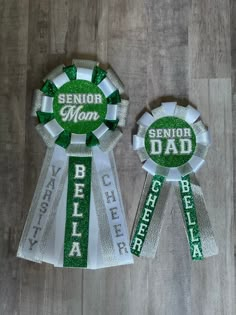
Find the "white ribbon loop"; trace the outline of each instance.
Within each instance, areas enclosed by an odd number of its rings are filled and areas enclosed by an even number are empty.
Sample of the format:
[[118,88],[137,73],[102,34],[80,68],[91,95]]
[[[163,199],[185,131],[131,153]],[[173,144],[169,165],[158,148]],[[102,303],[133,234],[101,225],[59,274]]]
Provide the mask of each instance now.
[[44,127],[54,139],[56,137],[63,131],[63,129],[58,123],[56,120],[57,119],[54,119],[50,121],[44,125]]
[[[138,121],[138,130],[137,135],[134,135],[133,140],[133,149],[136,150],[141,161],[144,162],[143,168],[152,175],[156,174],[161,175],[166,177],[166,181],[179,181],[183,175],[184,176],[192,172],[196,172],[204,163],[204,159],[207,153],[210,142],[210,137],[206,128],[199,118],[200,114],[198,111],[191,106],[183,107],[176,104],[176,102],[167,102],[152,110],[152,113],[145,112]],[[148,128],[156,121],[167,116],[170,117],[176,117],[186,121],[192,128],[196,137],[196,146],[192,157],[183,165],[176,167],[163,167],[154,162],[147,153],[145,146],[145,139]]]
[[54,78],[53,77],[52,81],[58,89],[63,85],[68,82],[70,81],[70,80],[67,75],[64,72],[62,73]]
[[93,70],[91,69],[82,68],[78,67],[77,70],[77,74],[76,79],[79,80],[83,80],[90,81],[91,83],[92,79]]
[[194,123],[200,116],[200,112],[193,108],[192,106],[188,105],[187,107],[187,111],[186,115],[185,120],[190,124]]
[[174,182],[175,190],[183,216],[187,236],[189,243],[190,253],[193,260],[201,260],[209,256],[216,255],[218,251],[207,213],[202,191],[200,187],[197,183],[193,174],[198,171],[205,161],[205,157],[210,143],[210,138],[207,129],[199,118],[201,114],[189,104],[186,108],[179,106],[174,102],[167,103],[162,103],[160,107],[152,110],[151,114],[146,112],[138,121],[138,130],[137,134],[133,136],[133,149],[137,152],[140,159],[143,164],[143,168],[148,172],[140,201],[131,243],[131,250],[133,254],[137,256],[154,257],[158,246],[161,228],[163,223],[165,205],[171,186],[171,182]]
[[[17,256],[37,262],[46,262],[58,267],[72,267],[94,269],[133,263],[133,259],[129,248],[129,240],[125,217],[112,150],[122,136],[121,131],[116,127],[125,125],[129,101],[122,99],[120,93],[124,93],[124,87],[117,75],[110,69],[106,71],[98,66],[98,62],[76,59],[71,66],[61,65],[52,70],[44,79],[44,84],[41,89],[34,92],[33,103],[33,115],[38,117],[39,124],[36,128],[46,144],[48,149],[20,243]],[[74,217],[84,219],[83,227]]]
[[124,90],[124,85],[118,76],[114,71],[113,69],[109,68],[107,71],[107,77],[112,83],[119,91],[120,94],[122,95],[124,93],[125,89]]
[[45,95],[42,96],[41,110],[42,112],[53,113],[53,98]]
[[153,160],[149,158],[143,165],[143,169],[145,170],[152,175],[155,175],[156,173],[156,169],[157,167],[155,162],[153,162]]
[[144,138],[137,136],[139,135],[134,135],[133,138],[133,149],[136,150],[137,150],[144,147]]
[[107,109],[106,119],[109,120],[116,120],[117,118],[118,105],[114,105],[108,104]]
[[139,124],[147,128],[152,124],[155,120],[153,116],[147,112],[145,112],[142,116],[137,122]]
[[99,85],[98,83],[98,86],[103,92],[106,97],[107,97],[113,93],[116,89],[116,88],[111,82],[108,78],[104,78],[100,83]]
[[64,175],[67,167],[67,160],[64,149],[56,145],[55,147],[47,151],[36,189],[29,212],[25,227],[22,235],[17,254],[17,256],[33,261],[40,262],[40,258],[42,254],[40,250],[42,246],[42,241],[47,221],[53,210],[53,205],[57,197],[60,193],[65,179]]
[[164,110],[167,115],[173,116],[175,111],[176,105],[178,103],[174,102],[164,102],[166,103],[162,103],[162,106]]
[[43,78],[44,83],[47,80],[52,80],[56,77],[62,73],[63,73],[63,69],[65,66],[66,65],[62,64],[60,65],[55,68]]

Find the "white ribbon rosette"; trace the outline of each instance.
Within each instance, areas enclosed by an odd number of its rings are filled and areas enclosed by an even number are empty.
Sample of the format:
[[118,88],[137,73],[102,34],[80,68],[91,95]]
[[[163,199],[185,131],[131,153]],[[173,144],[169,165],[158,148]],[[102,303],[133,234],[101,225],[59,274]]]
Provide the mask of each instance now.
[[150,113],[146,112],[138,122],[138,132],[133,139],[133,147],[137,152],[144,168],[148,173],[141,198],[134,227],[131,245],[131,252],[138,256],[155,257],[157,249],[161,230],[163,222],[165,205],[171,187],[171,183],[173,183],[175,191],[182,214],[187,237],[189,242],[191,256],[193,260],[201,260],[209,256],[216,255],[218,251],[208,216],[202,190],[196,180],[194,173],[198,171],[205,161],[206,154],[210,143],[208,131],[200,119],[200,113],[190,105],[186,107],[179,106],[174,102],[161,103],[161,106],[155,109]]
[[46,144],[48,148],[40,176],[16,256],[36,262],[46,262],[58,267],[76,267],[92,269],[134,263],[129,248],[128,232],[116,169],[114,156],[112,150],[119,140],[122,134],[119,128],[125,125],[128,106],[128,102],[124,97],[124,86],[112,69],[105,70],[101,68],[97,62],[85,60],[73,60],[73,64],[69,66],[61,65],[48,74],[41,89],[35,91],[33,102],[33,115],[38,117],[39,124],[36,128]]

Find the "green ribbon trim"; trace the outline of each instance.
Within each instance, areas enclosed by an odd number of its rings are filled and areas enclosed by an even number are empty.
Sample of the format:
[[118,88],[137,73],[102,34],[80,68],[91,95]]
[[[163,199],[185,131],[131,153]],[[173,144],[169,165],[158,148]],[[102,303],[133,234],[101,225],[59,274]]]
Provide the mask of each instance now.
[[93,71],[92,78],[92,83],[96,84],[97,86],[106,76],[107,72],[99,67],[97,66],[95,66]]
[[46,95],[52,97],[54,97],[55,94],[58,89],[57,88],[53,82],[49,80],[46,80],[46,81],[41,89],[42,92]]
[[190,176],[188,175],[181,178],[183,179],[179,182],[180,191],[182,202],[184,212],[184,216],[186,225],[190,249],[191,256],[193,260],[200,260],[204,259],[203,254],[200,234],[197,219],[196,210],[195,206],[193,193],[191,187]]
[[148,230],[152,217],[158,201],[161,189],[165,179],[165,177],[157,175],[156,175],[154,176],[153,176],[151,184],[145,201],[144,206],[141,212],[140,218],[133,237],[131,244],[131,251],[134,255],[139,256],[140,256],[142,249]]
[[[64,130],[57,138],[54,143],[66,149],[69,146],[71,138],[71,133]],[[107,73],[106,71],[97,66],[95,66],[93,70],[92,78],[92,82],[97,85],[106,77]],[[52,81],[46,80],[41,90],[46,96],[54,97],[58,89]],[[63,67],[63,72],[67,75],[70,80],[76,80],[77,73],[77,69],[75,65],[71,65],[69,66]],[[37,114],[38,119],[41,124],[45,124],[53,119],[54,119],[54,113],[49,113],[38,111]],[[91,132],[86,136],[86,146],[91,147],[98,145],[100,143],[98,138]],[[120,95],[118,90],[115,90],[112,94],[107,97],[107,104],[118,104],[121,100]],[[104,120],[105,125],[111,130],[114,131],[118,126],[119,119],[115,120]]]
[[90,197],[91,191],[91,173],[92,157],[75,157],[69,156],[68,183],[67,204],[66,215],[65,237],[64,242],[64,267],[87,267],[88,246],[89,232]]
[[71,133],[65,130],[63,131],[62,131],[56,140],[55,143],[60,146],[66,149],[69,146],[71,138]]
[[63,67],[63,72],[65,72],[71,81],[72,80],[76,80],[77,73],[77,69],[75,65],[71,65],[69,66]]
[[114,92],[107,97],[107,100],[108,104],[117,104],[121,102],[121,98],[118,90],[115,90]]
[[38,119],[41,124],[45,124],[53,119],[54,119],[54,113],[50,113],[38,111],[36,112],[37,116]]
[[104,122],[107,127],[111,130],[113,131],[117,128],[119,120],[118,119],[116,120],[105,120]]
[[88,147],[92,147],[97,145],[99,144],[99,140],[91,131],[90,133],[86,135],[86,144]]

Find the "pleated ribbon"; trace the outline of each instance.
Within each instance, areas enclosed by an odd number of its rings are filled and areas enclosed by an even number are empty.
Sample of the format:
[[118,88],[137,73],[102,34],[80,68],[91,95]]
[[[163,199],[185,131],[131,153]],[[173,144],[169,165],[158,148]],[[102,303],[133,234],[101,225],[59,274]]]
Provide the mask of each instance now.
[[[130,253],[128,232],[113,152],[112,150],[119,140],[122,134],[118,127],[125,126],[128,106],[128,101],[123,97],[124,89],[123,85],[112,69],[103,70],[97,62],[85,60],[73,60],[73,66],[66,66],[62,65],[53,70],[44,80],[44,84],[41,90],[36,90],[34,94],[32,115],[37,117],[40,123],[36,128],[46,144],[48,148],[19,246],[17,256],[35,262],[46,262],[58,267],[76,267],[94,269],[133,263],[132,253]],[[101,93],[98,99],[102,98],[106,105],[103,122],[95,129],[84,134],[78,133],[77,128],[80,121],[73,125],[71,131],[63,124],[64,120],[57,116],[54,99],[69,81],[71,87],[81,81],[86,90],[88,97],[92,97],[89,88],[92,84],[93,89]],[[65,110],[63,115],[76,122],[76,115]],[[72,105],[72,109],[78,110],[76,106]],[[73,88],[68,89],[73,95]],[[71,102],[71,95],[66,101]]]
[[[131,244],[131,251],[135,256],[155,257],[157,251],[161,230],[163,224],[165,213],[165,208],[172,184],[174,189],[183,218],[183,221],[190,249],[190,253],[193,260],[200,260],[217,254],[218,250],[207,212],[202,190],[196,179],[194,173],[203,165],[210,141],[208,131],[199,118],[200,113],[190,105],[186,107],[178,106],[175,102],[164,103],[150,113],[145,113],[138,122],[139,126],[137,135],[134,136],[133,143],[133,147],[137,152],[143,164],[143,168],[148,172],[141,197],[133,230],[133,234]],[[176,152],[181,146],[173,144],[174,136],[169,133],[170,129],[166,131],[166,137],[170,139],[166,147],[166,151],[163,155],[160,150],[160,139],[164,129],[168,129],[168,125],[165,126],[163,118],[168,118],[172,117],[177,118],[180,122],[187,123],[193,131],[193,143],[195,146],[192,156],[186,162],[183,152],[182,155]],[[156,130],[150,133],[154,139],[156,134],[158,138],[155,143],[156,154],[159,158],[160,164],[150,155],[147,139],[147,133],[151,129]],[[171,158],[168,160],[172,162],[175,154],[183,159],[183,163],[175,167],[162,166],[167,164],[167,154]],[[162,128],[157,130],[151,127],[159,120],[162,119],[163,125],[159,123]],[[183,145],[182,150],[186,150],[187,140],[182,140]],[[178,124],[173,120],[177,127],[174,129],[178,129]],[[184,132],[188,135],[187,127]],[[179,133],[175,130],[175,136]]]

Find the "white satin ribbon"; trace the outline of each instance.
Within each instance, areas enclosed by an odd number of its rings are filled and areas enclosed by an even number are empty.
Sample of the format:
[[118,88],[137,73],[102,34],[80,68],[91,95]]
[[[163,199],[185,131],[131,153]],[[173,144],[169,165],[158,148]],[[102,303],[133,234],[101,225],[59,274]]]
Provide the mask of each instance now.
[[97,129],[93,131],[93,133],[98,139],[102,137],[109,129],[103,122]]
[[42,96],[42,101],[41,110],[42,112],[53,113],[53,98],[45,95]]
[[142,116],[137,122],[138,124],[142,124],[141,125],[146,127],[147,129],[155,120],[154,118],[150,113],[146,112],[142,115]]
[[41,172],[40,177],[35,192],[24,229],[18,249],[17,256],[30,260],[40,262],[42,242],[48,220],[53,210],[54,203],[61,190],[61,181],[63,180],[67,167],[67,157],[64,149],[56,145],[54,148],[48,149]]
[[79,80],[83,80],[90,81],[91,83],[92,79],[93,70],[91,69],[82,68],[78,67],[77,70],[77,74],[76,79]]
[[120,192],[119,187],[118,180],[115,167],[115,161],[112,152],[108,153],[104,153],[98,148],[94,146],[93,153],[94,163],[96,170],[98,180],[98,184],[100,188],[101,192],[101,196],[104,204],[104,210],[106,214],[109,226],[110,234],[113,246],[113,256],[111,261],[106,261],[106,257],[104,257],[104,251],[106,248],[105,244],[106,240],[101,239],[101,247],[103,255],[103,266],[98,266],[101,267],[116,265],[129,264],[133,263],[133,260],[129,245],[128,229],[126,224],[125,215]]
[[[96,173],[96,177],[97,187],[92,186],[91,190],[90,207],[89,236],[87,269],[96,269],[120,265],[133,263],[133,258],[130,252],[129,244],[128,229],[126,224],[125,215],[120,192],[116,170],[114,164],[114,158],[112,153],[105,153],[96,147],[93,150],[93,174]],[[54,219],[48,222],[44,237],[46,245],[41,260],[48,263],[52,264],[56,267],[63,267],[64,255],[64,242],[66,211],[67,189],[67,183],[65,183]],[[99,208],[95,208],[97,203],[101,205]],[[94,198],[97,198],[96,203]],[[96,188],[96,194],[94,191]]]
[[117,105],[109,104],[107,106],[107,110],[106,119],[109,120],[115,120],[117,119],[117,115],[118,107]]
[[53,138],[57,137],[64,129],[60,126],[56,120],[57,119],[54,119],[50,121],[44,125],[44,127]]
[[175,102],[164,102],[166,103],[162,103],[162,106],[167,115],[173,116],[176,108],[177,103]]
[[66,74],[67,73],[62,72],[64,73],[62,73],[54,78],[53,77],[52,81],[58,89],[63,85],[71,80],[69,78]]
[[103,92],[105,96],[106,97],[107,97],[113,93],[116,89],[116,88],[107,77],[105,78],[98,84],[98,88],[100,88]]

